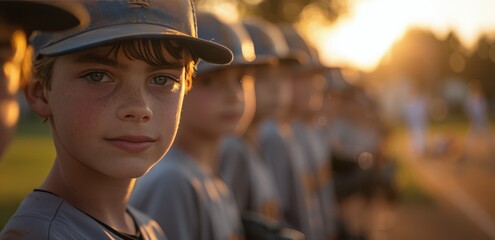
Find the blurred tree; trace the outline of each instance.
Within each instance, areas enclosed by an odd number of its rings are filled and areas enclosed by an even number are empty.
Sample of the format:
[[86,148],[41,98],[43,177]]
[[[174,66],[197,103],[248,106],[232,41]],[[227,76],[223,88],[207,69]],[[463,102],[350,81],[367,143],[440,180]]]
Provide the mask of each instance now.
[[341,13],[347,9],[347,4],[348,0],[195,0],[196,4],[200,6],[202,5],[223,4],[227,3],[235,6],[242,15],[252,15],[259,16],[271,22],[278,23],[294,23],[298,21],[305,8],[310,7],[317,7],[326,18],[330,22],[334,21]]
[[450,32],[444,40],[440,40],[440,53],[441,57],[440,58],[442,70],[442,76],[445,78],[455,75],[462,75],[466,67],[467,51],[460,41],[458,37],[455,32]]
[[495,48],[495,41],[485,36],[479,39],[476,50],[468,59],[465,74],[465,78],[468,80],[475,79],[479,81],[482,87],[482,90],[485,95],[486,96],[491,99],[495,99],[495,64],[494,60],[491,56],[494,48]]
[[464,106],[465,88],[465,84],[466,80],[465,77],[466,63],[468,55],[468,52],[461,42],[457,34],[451,31],[445,38],[439,40],[440,62],[440,80],[439,78],[441,88],[440,93],[446,101],[447,112],[450,119],[461,119],[465,118]]
[[436,91],[438,88],[438,80],[442,78],[442,58],[441,43],[431,31],[420,29],[410,29],[404,36],[404,37],[393,45],[389,53],[389,61],[394,63],[393,68],[397,71],[409,76],[423,91]]
[[[447,80],[454,77],[466,81],[476,80],[480,82],[483,93],[490,101],[490,109],[493,115],[495,112],[495,39],[485,36],[481,37],[473,50],[468,50],[462,43],[457,35],[453,32],[447,35],[446,38],[440,39],[434,35],[430,30],[412,29],[404,35],[404,37],[393,45],[388,54],[386,61],[382,61],[376,72],[382,74],[386,74],[398,72],[408,75],[424,91],[432,97],[438,96],[444,89]],[[458,106],[449,106],[449,114],[464,114]]]

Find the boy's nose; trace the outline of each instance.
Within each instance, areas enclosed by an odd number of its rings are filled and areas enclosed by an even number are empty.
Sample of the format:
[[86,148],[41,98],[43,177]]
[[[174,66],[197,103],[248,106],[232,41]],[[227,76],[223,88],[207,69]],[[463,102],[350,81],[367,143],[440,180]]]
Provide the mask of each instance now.
[[149,105],[146,100],[146,96],[143,94],[137,91],[133,94],[131,94],[131,97],[127,97],[128,101],[123,103],[118,110],[118,116],[121,120],[126,121],[144,122],[148,121],[153,117],[153,113]]
[[128,121],[145,122],[151,119],[152,116],[152,112],[150,108],[146,107],[147,108],[133,108],[128,110],[131,110],[127,112],[120,115],[120,119]]

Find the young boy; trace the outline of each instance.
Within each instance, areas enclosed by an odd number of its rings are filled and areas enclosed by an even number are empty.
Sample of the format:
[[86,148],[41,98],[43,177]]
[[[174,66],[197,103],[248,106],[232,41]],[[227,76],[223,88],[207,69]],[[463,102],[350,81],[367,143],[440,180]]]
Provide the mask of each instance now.
[[[303,232],[307,239],[327,239],[332,237],[327,234],[327,230],[334,231],[332,227],[328,228],[326,216],[330,216],[331,212],[325,209],[322,201],[319,180],[325,176],[315,169],[315,164],[305,147],[300,141],[301,136],[297,135],[292,124],[299,116],[294,110],[295,104],[300,104],[301,110],[308,110],[309,106],[304,104],[316,103],[319,101],[308,101],[301,96],[302,90],[312,86],[311,81],[303,81],[304,74],[309,74],[309,69],[314,69],[318,66],[307,44],[295,29],[290,26],[282,26],[281,28],[292,55],[300,57],[300,64],[284,69],[290,74],[287,81],[290,94],[284,101],[279,101],[279,113],[270,121],[265,122],[262,128],[260,146],[263,154],[269,162],[270,167],[275,177],[282,201],[282,210],[286,220],[293,227]],[[295,72],[302,78],[297,78]]]
[[[289,62],[288,55],[289,50],[280,29],[271,23],[261,19],[252,18],[243,21],[243,25],[246,29],[254,43],[256,56],[256,65],[252,67],[254,79],[256,111],[253,118],[245,131],[237,136],[228,138],[223,142],[220,164],[221,175],[232,191],[237,203],[240,212],[244,219],[247,236],[253,239],[270,238],[282,234],[279,230],[285,225],[281,211],[280,198],[273,175],[268,165],[268,161],[261,156],[259,138],[260,128],[265,120],[273,117],[277,110],[278,104],[284,93],[280,92],[285,90],[281,81],[289,81],[283,70],[283,65]],[[257,224],[263,224],[276,227],[271,231],[258,231],[250,230],[251,225],[247,225],[250,221],[257,221]],[[291,236],[285,235],[286,239],[296,239],[295,233]],[[300,232],[297,237],[301,237]],[[259,234],[264,236],[255,236]]]
[[25,1],[0,1],[0,112],[0,161],[4,151],[10,142],[13,136],[19,113],[19,105],[17,101],[17,93],[19,88],[24,84],[30,76],[32,52],[32,48],[27,45],[27,36],[34,30],[56,31],[71,28],[86,22],[87,16],[84,7],[77,3],[69,4],[57,2]]
[[232,190],[235,199],[242,215],[255,214],[278,223],[281,219],[279,214],[280,210],[279,198],[275,184],[266,162],[260,157],[258,138],[259,128],[263,120],[271,115],[275,108],[275,104],[278,88],[271,87],[273,81],[279,81],[280,72],[278,70],[279,58],[285,57],[288,50],[285,42],[276,42],[276,38],[283,40],[283,35],[277,27],[268,22],[258,19],[243,20],[243,24],[254,44],[256,56],[255,64],[251,67],[253,72],[256,105],[254,115],[244,132],[240,133],[235,137],[229,137],[224,142],[220,159],[220,169],[222,178]]
[[175,142],[168,155],[146,175],[139,179],[131,198],[131,204],[154,217],[167,232],[168,238],[176,240],[190,240],[243,239],[243,234],[240,217],[233,197],[224,182],[218,177],[217,168],[217,159],[221,141],[224,136],[234,131],[243,113],[245,96],[243,88],[247,91],[252,85],[252,81],[247,76],[243,66],[255,59],[253,45],[244,30],[237,25],[228,25],[220,20],[215,15],[208,13],[198,13],[199,36],[206,39],[213,39],[228,46],[234,53],[233,63],[226,68],[200,62],[194,85],[185,98],[180,128]]
[[[297,143],[301,147],[307,168],[312,174],[307,176],[305,180],[306,189],[317,196],[312,204],[319,206],[318,214],[321,214],[321,223],[316,222],[313,224],[314,234],[313,239],[334,239],[336,235],[335,216],[336,206],[335,201],[333,181],[331,175],[331,171],[329,153],[327,146],[323,143],[321,135],[317,127],[316,121],[322,109],[325,86],[325,79],[321,73],[323,68],[314,49],[309,46],[293,26],[284,26],[282,31],[288,42],[290,48],[299,50],[306,53],[309,57],[309,62],[297,68],[291,68],[293,92],[293,99],[290,111],[292,130]],[[321,225],[323,229],[316,227]]]
[[136,177],[140,177],[162,158],[169,148],[176,134],[184,92],[191,80],[196,58],[219,63],[228,63],[231,59],[231,52],[223,46],[197,38],[192,2],[177,0],[151,2],[121,1],[93,1],[85,3],[91,18],[91,24],[85,28],[79,28],[57,34],[41,33],[33,38],[36,56],[34,79],[29,82],[25,91],[28,102],[35,112],[50,122],[57,155],[52,169],[42,185],[26,198],[2,231],[3,239],[166,239],[159,225],[144,214],[127,205]]

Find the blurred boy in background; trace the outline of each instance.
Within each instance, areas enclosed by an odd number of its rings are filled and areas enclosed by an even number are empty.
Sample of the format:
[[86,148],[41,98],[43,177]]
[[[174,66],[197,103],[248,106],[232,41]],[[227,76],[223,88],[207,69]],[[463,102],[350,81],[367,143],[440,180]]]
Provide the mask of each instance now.
[[[319,132],[320,130],[317,121],[322,111],[325,86],[325,79],[322,73],[323,67],[320,62],[316,50],[309,45],[297,31],[294,27],[286,26],[281,29],[289,44],[290,48],[299,50],[305,53],[309,56],[309,62],[293,69],[292,73],[293,95],[292,105],[290,111],[292,118],[291,123],[295,138],[302,150],[310,175],[306,175],[305,182],[306,187],[311,192],[315,194],[315,198],[312,204],[318,205],[321,218],[314,217],[315,235],[314,239],[334,239],[336,236],[336,224],[335,217],[336,205],[334,193],[334,185],[331,171],[328,145],[323,143]],[[320,225],[323,231],[319,230]]]
[[339,111],[335,113],[334,120],[328,127],[329,142],[332,149],[332,163],[336,188],[336,192],[340,210],[341,227],[339,233],[339,239],[367,238],[370,228],[370,214],[369,207],[378,182],[378,168],[382,153],[383,138],[380,125],[376,115],[378,111],[362,89],[355,87],[348,87],[342,92],[335,95],[335,101],[339,102]]
[[[254,43],[256,55],[256,59],[252,67],[254,80],[255,99],[251,100],[255,102],[255,111],[251,121],[244,132],[238,132],[237,136],[227,138],[222,145],[222,152],[220,162],[220,168],[222,177],[231,188],[242,216],[247,238],[252,239],[277,239],[283,235],[285,239],[300,239],[304,236],[299,232],[287,229],[282,229],[284,224],[283,217],[280,213],[281,207],[275,180],[266,160],[262,158],[260,150],[260,129],[264,121],[274,116],[274,112],[277,111],[277,102],[281,95],[280,91],[287,90],[282,87],[280,81],[288,81],[288,77],[282,69],[282,65],[286,63],[288,48],[281,32],[276,26],[264,20],[251,18],[242,22]],[[256,231],[254,224],[263,224],[267,227],[266,231]],[[268,225],[273,226],[273,229],[269,229]]]
[[53,1],[0,1],[0,66],[2,67],[0,71],[0,160],[2,159],[2,155],[12,138],[19,115],[19,106],[17,100],[17,93],[19,89],[23,87],[31,76],[32,56],[32,48],[27,43],[27,38],[32,32],[37,30],[50,31],[58,31],[86,24],[88,20],[88,15],[83,6],[77,3],[68,3]]
[[[293,71],[299,70],[304,66],[311,64],[309,60],[311,56],[310,50],[300,36],[293,27],[288,26],[281,27],[285,40],[288,44],[290,50],[289,55],[297,58],[302,63],[284,68],[284,72],[289,73],[288,77],[289,81],[279,81],[286,84],[279,85],[286,90],[280,91],[281,95],[277,102],[277,109],[272,120],[266,121],[261,128],[260,143],[262,155],[268,161],[275,178],[277,187],[281,196],[282,215],[289,225],[294,228],[303,232],[307,239],[326,239],[324,218],[318,189],[315,184],[316,175],[312,163],[309,161],[304,148],[298,141],[291,123],[298,117],[293,110],[293,105],[295,101],[300,101],[295,99],[295,76]],[[301,39],[303,48],[297,46],[301,45]]]

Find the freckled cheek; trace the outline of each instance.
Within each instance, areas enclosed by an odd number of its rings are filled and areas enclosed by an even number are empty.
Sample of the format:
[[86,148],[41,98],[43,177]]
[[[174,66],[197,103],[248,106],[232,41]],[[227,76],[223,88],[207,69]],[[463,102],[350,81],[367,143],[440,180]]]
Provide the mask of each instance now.
[[73,129],[67,129],[75,134],[77,132],[83,133],[89,129],[94,129],[103,123],[103,114],[109,115],[110,113],[109,109],[105,110],[106,105],[83,95],[79,96],[76,94],[68,94],[57,100],[57,103],[53,105],[54,119],[55,121],[59,120],[64,122],[66,126]]

